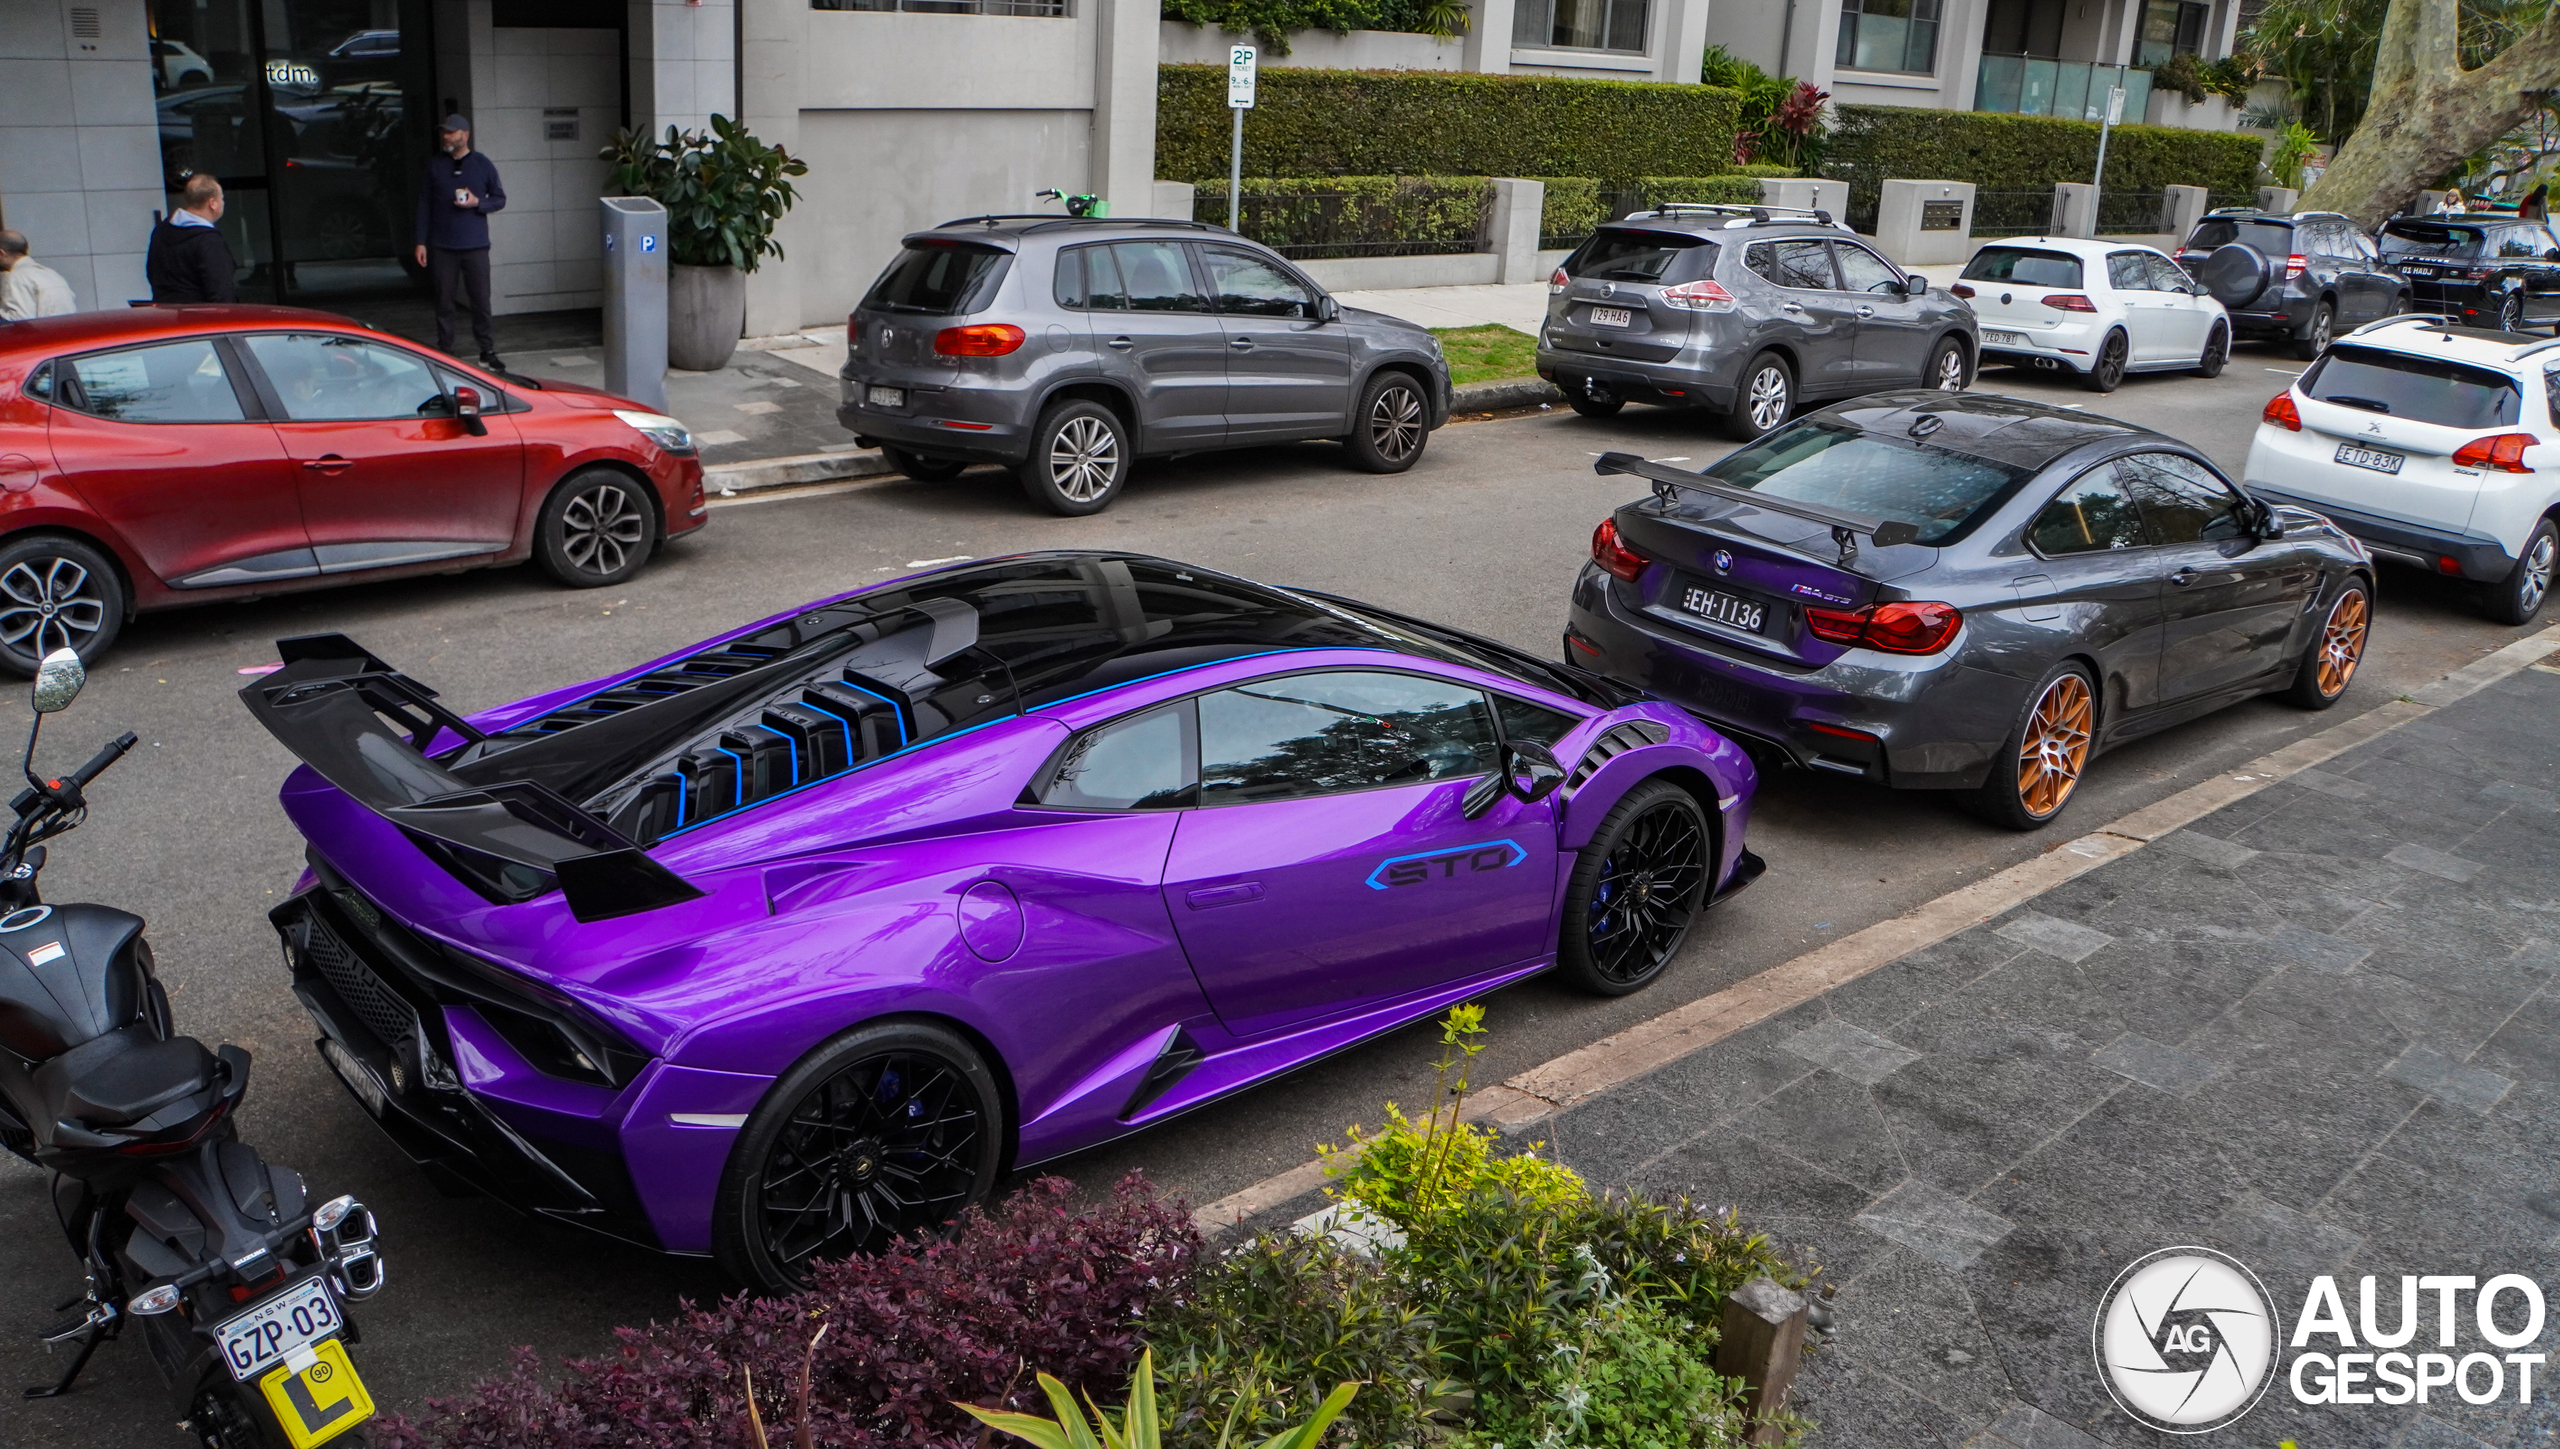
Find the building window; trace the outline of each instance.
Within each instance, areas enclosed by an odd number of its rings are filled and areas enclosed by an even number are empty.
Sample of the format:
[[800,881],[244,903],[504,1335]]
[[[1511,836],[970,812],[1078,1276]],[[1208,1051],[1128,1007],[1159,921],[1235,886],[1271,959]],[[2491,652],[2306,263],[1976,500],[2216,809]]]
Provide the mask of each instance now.
[[1990,0],[1987,10],[1983,46],[1984,54],[2059,58],[2065,13],[2065,0]]
[[1598,50],[1645,54],[1649,0],[1522,0],[1515,9],[1514,44],[1525,47]]
[[2210,9],[2208,5],[2181,0],[2149,0],[2144,9],[2137,64],[2160,65],[2178,54],[2197,55],[2201,53]]
[[1843,0],[1836,63],[1841,69],[1932,74],[1941,0]]
[[1072,14],[1071,0],[810,0],[810,9],[824,11],[861,11],[1066,18]]

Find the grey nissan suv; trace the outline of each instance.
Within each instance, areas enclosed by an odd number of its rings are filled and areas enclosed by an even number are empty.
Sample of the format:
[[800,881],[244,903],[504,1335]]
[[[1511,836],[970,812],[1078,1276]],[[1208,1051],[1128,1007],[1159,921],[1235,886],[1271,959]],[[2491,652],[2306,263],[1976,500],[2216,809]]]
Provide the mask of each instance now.
[[1672,203],[1604,225],[1576,249],[1550,277],[1548,314],[1538,339],[1537,368],[1584,416],[1610,417],[1628,402],[1706,409],[1738,440],[1748,441],[1782,424],[1801,403],[1921,385],[1957,392],[1969,384],[1980,348],[1971,306],[1893,265],[1821,210]]
[[1427,329],[1381,314],[1343,307],[1277,253],[1217,226],[1170,220],[1065,218],[1053,215],[968,217],[911,235],[849,318],[839,422],[912,478],[946,480],[978,461],[1013,467],[1032,499],[1063,515],[1094,514],[1118,496],[1135,458],[1304,439],[1341,439],[1353,464],[1372,473],[1400,473],[1420,458],[1430,432],[1447,422],[1452,396],[1446,360]]

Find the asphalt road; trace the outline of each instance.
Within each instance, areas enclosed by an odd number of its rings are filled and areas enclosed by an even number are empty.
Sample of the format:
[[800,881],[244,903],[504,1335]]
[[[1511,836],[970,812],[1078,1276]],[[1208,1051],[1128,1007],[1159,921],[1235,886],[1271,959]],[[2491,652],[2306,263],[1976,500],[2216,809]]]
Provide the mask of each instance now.
[[[53,718],[43,759],[66,766],[126,727],[145,743],[92,791],[92,823],[57,846],[45,886],[53,900],[98,899],[146,915],[182,1030],[249,1048],[258,1061],[240,1127],[271,1160],[299,1168],[319,1196],[356,1191],[381,1218],[390,1287],[363,1312],[358,1364],[385,1407],[411,1409],[506,1368],[514,1345],[533,1345],[548,1362],[607,1349],[614,1325],[641,1322],[719,1288],[705,1264],[659,1259],[475,1199],[444,1199],[385,1141],[319,1061],[263,914],[296,877],[301,852],[273,797],[291,762],[235,701],[242,668],[273,660],[276,636],[341,629],[469,710],[604,673],[754,617],[931,561],[1058,545],[1138,548],[1270,580],[1339,591],[1485,631],[1545,654],[1556,650],[1565,594],[1597,519],[1636,490],[1590,473],[1591,457],[1613,447],[1702,465],[1728,449],[1696,418],[1642,409],[1599,423],[1560,410],[1453,424],[1411,474],[1380,480],[1350,471],[1330,444],[1143,464],[1124,498],[1103,516],[1067,521],[1033,512],[1008,476],[982,469],[948,485],[906,482],[734,502],[622,590],[572,594],[525,567],[157,616],[136,623],[72,712]],[[1646,993],[1604,1003],[1534,980],[1494,997],[1477,1080],[1487,1083],[1787,960],[1818,942],[1896,914],[2339,719],[2260,700],[2146,740],[2100,760],[2060,828],[2027,837],[1992,830],[1939,799],[1791,772],[1764,779],[1750,841],[1771,866],[1760,885],[1708,918],[1671,972]],[[1059,1169],[1096,1187],[1133,1168],[1201,1203],[1308,1159],[1314,1144],[1427,1089],[1432,1034],[1419,1027]],[[2109,398],[1999,370],[1979,384],[2148,424],[2196,443],[2237,473],[2260,407],[2299,363],[2244,345],[2223,378],[2136,377]],[[47,1383],[59,1369],[34,1340],[80,1283],[36,1171],[0,1158],[0,1384]],[[2386,569],[2371,653],[2341,712],[2375,707],[2521,635],[2479,619],[2458,586]],[[32,1403],[0,1396],[0,1446],[126,1446],[182,1443],[144,1349],[132,1341],[103,1349],[73,1397]],[[0,723],[24,726],[14,695]]]

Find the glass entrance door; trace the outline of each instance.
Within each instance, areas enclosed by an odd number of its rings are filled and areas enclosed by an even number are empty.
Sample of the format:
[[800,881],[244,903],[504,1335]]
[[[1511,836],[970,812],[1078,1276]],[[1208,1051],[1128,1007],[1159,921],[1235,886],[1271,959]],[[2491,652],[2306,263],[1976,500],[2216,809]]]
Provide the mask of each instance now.
[[224,185],[227,209],[221,225],[240,265],[241,299],[322,305],[413,289],[417,270],[408,259],[411,202],[433,127],[426,0],[151,0],[152,48],[166,186],[174,209],[179,188],[191,174],[209,174]]

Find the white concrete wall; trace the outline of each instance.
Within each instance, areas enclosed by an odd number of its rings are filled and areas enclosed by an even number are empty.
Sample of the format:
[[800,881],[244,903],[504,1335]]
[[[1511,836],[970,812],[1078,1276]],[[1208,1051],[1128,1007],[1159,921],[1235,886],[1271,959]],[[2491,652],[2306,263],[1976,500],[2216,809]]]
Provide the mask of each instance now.
[[671,124],[682,130],[706,130],[711,114],[736,116],[736,0],[632,0],[627,9],[631,63],[630,92],[632,124],[660,137]]
[[[1263,54],[1259,63],[1265,67],[1349,69],[1461,71],[1467,69],[1465,37],[1442,41],[1426,35],[1381,31],[1336,32],[1312,30],[1290,37],[1292,53],[1285,57]],[[1159,60],[1165,64],[1226,64],[1230,43],[1250,42],[1250,34],[1225,31],[1216,27],[1169,20],[1160,22]]]
[[149,295],[142,269],[154,212],[165,207],[143,0],[86,0],[77,8],[97,14],[100,32],[93,38],[74,36],[69,5],[59,0],[0,0],[0,224],[27,234],[34,255],[66,277],[83,309],[116,308]]
[[[812,163],[798,211],[800,244],[790,244],[802,314],[792,326],[842,320],[898,250],[900,236],[964,214],[1036,211],[1030,195],[1044,186],[1079,190],[1090,163],[1091,126],[1088,113],[1071,110],[862,110],[805,110],[800,131]],[[906,177],[935,177],[931,188],[903,184]],[[896,157],[897,171],[883,172],[878,159]]]
[[[619,36],[606,29],[492,28],[485,63],[475,60],[474,144],[497,166],[509,200],[506,208],[490,218],[493,311],[513,313],[596,306],[602,302],[601,247],[596,201],[604,193],[608,168],[596,155],[619,124],[621,100]],[[576,121],[574,139],[547,139],[550,122]]]

